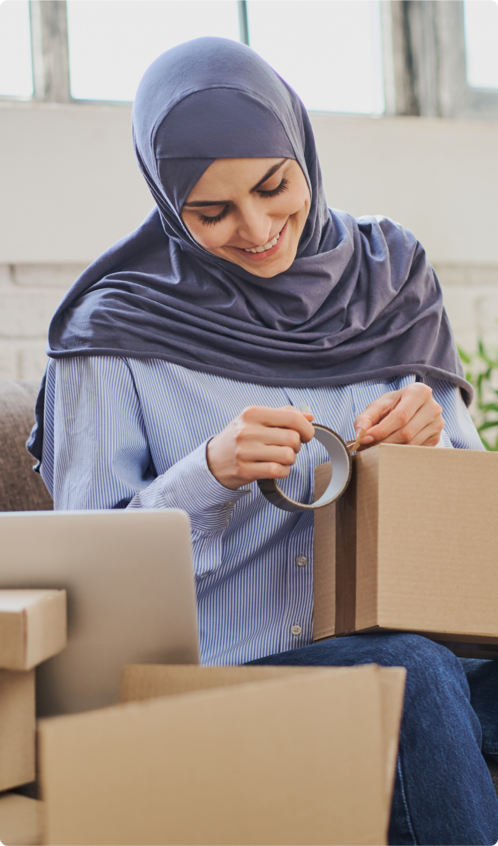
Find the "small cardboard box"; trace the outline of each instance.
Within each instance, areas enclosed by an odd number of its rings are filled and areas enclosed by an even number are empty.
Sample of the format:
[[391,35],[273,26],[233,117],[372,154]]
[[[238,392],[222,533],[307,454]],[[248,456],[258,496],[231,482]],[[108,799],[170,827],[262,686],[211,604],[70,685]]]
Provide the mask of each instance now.
[[15,670],[29,670],[63,650],[66,645],[66,591],[42,589],[38,590],[19,590],[1,589],[0,594],[0,668]]
[[[316,640],[358,632],[393,630],[417,632],[445,644],[458,654],[479,657],[498,657],[498,453],[381,444],[356,455],[350,487],[338,502],[315,513],[315,598],[314,621]],[[325,488],[331,464],[316,468],[316,497]]]
[[12,793],[0,796],[0,842],[6,846],[36,846],[41,843],[40,802],[36,800]]
[[354,668],[307,669],[259,667],[210,668],[194,667],[127,668],[123,680],[123,697],[128,700],[161,695],[148,701],[135,701],[99,711],[42,720],[39,727],[40,768],[44,816],[44,843],[49,844],[215,844],[381,844],[386,843],[405,675],[403,669],[383,669],[372,665]]
[[31,782],[35,779],[35,671],[20,672],[0,669],[0,791],[5,791],[17,786]]

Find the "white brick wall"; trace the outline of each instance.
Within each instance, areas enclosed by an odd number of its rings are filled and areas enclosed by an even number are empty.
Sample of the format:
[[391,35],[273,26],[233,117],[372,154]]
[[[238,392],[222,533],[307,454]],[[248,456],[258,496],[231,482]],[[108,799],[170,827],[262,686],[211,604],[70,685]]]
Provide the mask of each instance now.
[[[74,264],[20,264],[10,265],[0,264],[0,379],[38,379],[42,377],[46,362],[45,350],[48,326],[52,315],[65,292],[84,269],[84,265]],[[498,265],[480,266],[449,264],[437,264],[436,269],[443,288],[447,310],[459,345],[469,351],[475,349],[477,337],[482,336],[487,343],[498,346]]]
[[24,264],[12,265],[0,265],[0,379],[40,379],[44,371],[46,363],[45,349],[49,322],[65,292],[84,269],[84,265],[28,265]]
[[436,264],[435,268],[443,289],[445,304],[458,344],[465,350],[471,352],[476,348],[477,337],[481,337],[487,344],[498,347],[498,265],[483,266],[440,264]]

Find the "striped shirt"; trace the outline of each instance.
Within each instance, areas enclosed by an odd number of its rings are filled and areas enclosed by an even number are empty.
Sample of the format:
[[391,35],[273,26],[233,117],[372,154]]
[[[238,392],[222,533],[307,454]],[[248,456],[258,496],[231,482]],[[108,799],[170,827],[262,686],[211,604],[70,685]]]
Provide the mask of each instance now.
[[[313,636],[313,512],[286,512],[273,507],[260,493],[256,482],[236,491],[224,488],[211,473],[206,462],[206,444],[247,406],[309,406],[317,421],[337,431],[345,441],[354,437],[354,420],[375,398],[416,381],[412,376],[387,382],[373,381],[328,388],[280,388],[240,382],[183,368],[162,360],[142,360],[111,357],[78,357],[49,363],[46,390],[45,433],[41,473],[58,509],[107,509],[129,501],[128,508],[182,508],[190,516],[197,595],[201,658],[204,664],[239,664],[262,656],[310,644]],[[473,449],[483,448],[457,388],[443,381],[427,380],[442,408],[446,424],[439,446]],[[329,459],[323,447],[314,439],[302,447],[288,479],[282,482],[283,489],[293,498],[307,503],[313,500],[314,467]]]

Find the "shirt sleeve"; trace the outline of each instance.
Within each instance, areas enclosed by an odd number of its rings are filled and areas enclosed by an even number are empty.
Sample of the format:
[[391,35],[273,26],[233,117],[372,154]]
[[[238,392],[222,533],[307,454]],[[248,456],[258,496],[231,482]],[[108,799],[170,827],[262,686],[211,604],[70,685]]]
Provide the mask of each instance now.
[[485,450],[468,410],[464,402],[459,388],[451,383],[441,380],[427,378],[423,381],[432,388],[434,398],[442,406],[445,425],[439,446],[462,449]]
[[206,458],[207,441],[156,478],[139,399],[131,372],[125,360],[111,357],[77,357],[58,361],[51,366],[45,418],[45,434],[41,473],[53,495],[55,510],[108,509],[118,507],[157,509],[180,508],[188,513],[191,521],[193,540],[202,536],[222,533],[229,523],[233,507],[248,491],[225,489],[210,472]]

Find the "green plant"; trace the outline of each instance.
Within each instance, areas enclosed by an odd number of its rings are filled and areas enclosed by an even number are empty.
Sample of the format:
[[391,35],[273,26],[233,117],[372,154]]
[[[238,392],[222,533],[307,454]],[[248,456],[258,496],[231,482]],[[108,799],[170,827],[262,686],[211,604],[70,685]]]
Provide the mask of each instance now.
[[470,410],[479,435],[483,444],[487,450],[498,451],[498,349],[489,350],[479,338],[477,352],[470,354],[459,348],[459,353],[466,370],[465,376],[475,389],[475,398]]

